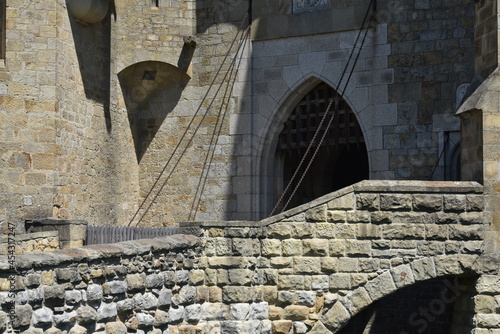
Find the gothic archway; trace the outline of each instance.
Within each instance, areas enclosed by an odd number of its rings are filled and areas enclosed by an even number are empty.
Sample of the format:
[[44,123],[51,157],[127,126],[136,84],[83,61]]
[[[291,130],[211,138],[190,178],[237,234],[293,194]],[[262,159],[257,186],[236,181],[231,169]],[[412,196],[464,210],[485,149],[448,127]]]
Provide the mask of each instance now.
[[[308,92],[295,107],[286,121],[279,137],[275,155],[275,204],[279,199],[292,179],[290,186],[284,196],[285,200],[278,204],[278,209],[282,209],[295,188],[298,187],[286,209],[308,202],[323,195],[370,177],[367,151],[362,131],[354,113],[348,104],[334,89],[323,81]],[[327,122],[323,123],[318,136],[314,140],[314,135],[319,126],[331,100],[333,100],[327,119],[336,114],[330,127],[326,129]],[[306,166],[311,160],[313,150],[319,146],[318,153],[307,170]],[[311,144],[312,148],[309,152],[304,164],[299,164]],[[302,174],[306,175],[300,185],[298,180]],[[326,134],[323,141],[319,140],[326,130]],[[299,177],[292,178],[297,170]]]

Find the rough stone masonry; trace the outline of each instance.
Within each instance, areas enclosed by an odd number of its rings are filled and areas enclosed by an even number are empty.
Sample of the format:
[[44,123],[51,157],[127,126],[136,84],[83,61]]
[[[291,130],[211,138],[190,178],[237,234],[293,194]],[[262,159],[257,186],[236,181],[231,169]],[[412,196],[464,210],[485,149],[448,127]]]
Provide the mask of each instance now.
[[364,181],[267,220],[256,222],[229,222],[185,224],[182,229],[189,234],[104,245],[95,245],[49,252],[17,256],[18,273],[13,287],[8,286],[8,258],[1,258],[0,326],[4,331],[8,322],[9,290],[14,290],[16,319],[11,325],[25,333],[242,333],[313,333],[320,334],[337,333],[355,316],[378,300],[407,287],[432,279],[446,277],[472,280],[471,298],[463,298],[454,309],[458,315],[451,325],[455,333],[499,334],[500,330],[500,255],[488,253],[484,244],[488,234],[488,225],[484,223],[482,186],[474,182]]

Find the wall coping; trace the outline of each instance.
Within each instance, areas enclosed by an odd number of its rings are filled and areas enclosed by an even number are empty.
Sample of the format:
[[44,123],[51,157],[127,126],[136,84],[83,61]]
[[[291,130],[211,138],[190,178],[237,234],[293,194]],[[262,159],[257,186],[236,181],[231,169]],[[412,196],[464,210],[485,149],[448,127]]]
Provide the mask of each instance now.
[[[151,252],[159,252],[198,246],[200,239],[192,235],[182,235],[178,235],[168,236],[151,239],[145,239],[126,241],[110,244],[89,245],[78,248],[70,248],[48,252],[34,253],[19,255],[15,255],[15,263],[17,268],[23,269],[39,267],[56,266],[64,263],[73,262],[90,261],[98,259],[147,254]],[[12,271],[8,256],[0,256],[0,271],[8,272]]]
[[306,211],[310,209],[327,203],[335,199],[354,193],[428,193],[455,194],[479,194],[483,193],[483,186],[477,182],[473,181],[430,181],[408,180],[365,180],[325,195],[305,204],[296,207],[279,214],[266,218],[260,221],[223,221],[201,222],[181,222],[179,226],[187,231],[191,228],[202,227],[216,227],[220,228],[227,227],[263,227]]
[[30,224],[51,225],[88,225],[87,221],[86,220],[76,219],[72,219],[52,218],[47,218],[43,219],[38,219],[28,220],[27,223]]

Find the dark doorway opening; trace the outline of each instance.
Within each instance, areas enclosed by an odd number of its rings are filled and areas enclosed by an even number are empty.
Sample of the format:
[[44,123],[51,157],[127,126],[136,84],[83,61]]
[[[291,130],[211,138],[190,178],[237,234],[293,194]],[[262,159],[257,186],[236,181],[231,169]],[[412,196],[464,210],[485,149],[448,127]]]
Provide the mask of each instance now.
[[[347,103],[335,90],[325,83],[321,83],[314,88],[298,103],[285,123],[282,131],[279,136],[279,140],[276,152],[276,194],[285,198],[278,205],[279,210],[288,209],[306,203],[321,196],[368,178],[369,174],[368,155],[362,132],[355,115]],[[322,124],[321,120],[327,111],[330,100],[332,104],[325,120]],[[332,124],[327,128],[328,120],[334,115]],[[317,154],[312,161],[313,152],[319,146]],[[306,154],[308,154],[303,164],[299,163]],[[319,136],[313,137],[319,127]],[[284,208],[289,198],[289,204]],[[304,174],[302,182],[299,181]],[[309,145],[311,149],[307,152]],[[287,192],[283,194],[286,188]]]

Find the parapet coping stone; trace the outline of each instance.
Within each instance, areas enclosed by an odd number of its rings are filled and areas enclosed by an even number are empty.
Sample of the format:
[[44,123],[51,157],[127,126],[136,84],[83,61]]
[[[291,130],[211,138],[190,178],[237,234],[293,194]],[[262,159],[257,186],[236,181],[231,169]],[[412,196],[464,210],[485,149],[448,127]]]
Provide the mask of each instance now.
[[86,220],[74,219],[51,218],[47,218],[43,219],[35,219],[27,222],[32,223],[46,225],[88,225],[87,221]]
[[[159,237],[152,239],[145,239],[126,241],[109,244],[101,244],[89,245],[77,248],[71,248],[46,252],[34,253],[19,255],[15,255],[15,264],[17,268],[23,269],[47,267],[52,267],[71,262],[73,263],[77,262],[97,260],[98,259],[147,254],[153,252],[158,252],[184,248],[190,248],[199,245],[199,238],[192,235],[186,235],[178,234],[176,235]],[[12,271],[8,256],[0,256],[0,271],[8,272]]]
[[327,203],[333,200],[352,193],[398,193],[459,194],[482,194],[484,186],[474,181],[431,181],[409,180],[365,180],[325,195],[305,204],[296,207],[286,211],[259,221],[223,221],[201,222],[181,222],[179,227],[187,229],[195,227],[212,227],[216,228],[235,227],[251,227],[255,228],[264,227],[277,222],[306,211],[310,209]]
[[[58,231],[43,231],[41,232],[28,233],[20,234],[16,234],[14,238],[17,242],[21,241],[35,240],[41,238],[49,238],[58,237],[59,234]],[[4,235],[0,237],[2,242],[7,242],[10,236]]]

